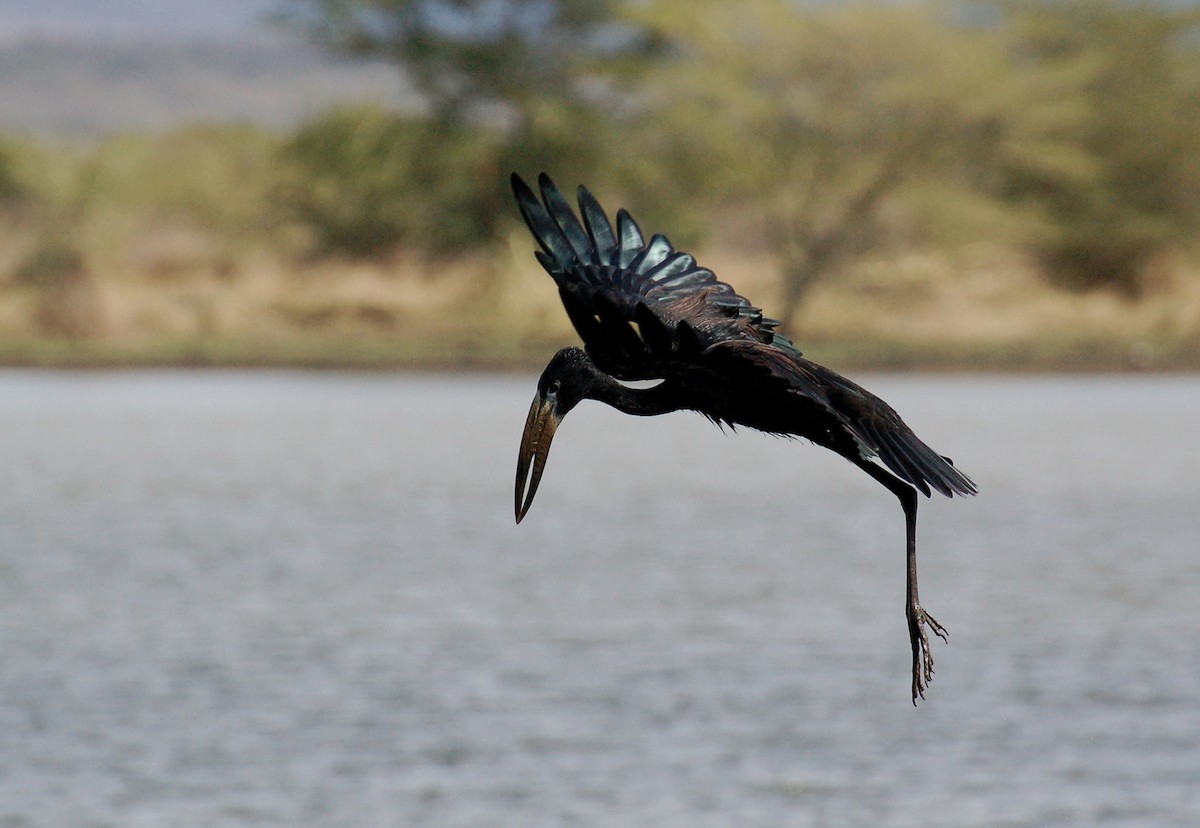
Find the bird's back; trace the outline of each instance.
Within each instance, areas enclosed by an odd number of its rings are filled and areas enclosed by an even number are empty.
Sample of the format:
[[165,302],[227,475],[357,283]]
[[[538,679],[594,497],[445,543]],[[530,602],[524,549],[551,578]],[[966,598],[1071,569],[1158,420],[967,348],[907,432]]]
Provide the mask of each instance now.
[[540,197],[515,174],[511,182],[522,214],[538,245],[537,258],[557,284],[565,308],[595,365],[617,379],[665,379],[689,406],[717,422],[804,437],[853,459],[878,458],[891,471],[927,495],[934,489],[946,495],[975,493],[975,485],[948,460],[922,442],[887,403],[841,375],[805,358],[792,342],[774,331],[777,324],[688,254],[676,250],[662,234],[645,241],[639,226],[625,210],[617,211],[615,227],[587,189],[578,188],[579,217],[547,175],[538,177]]
[[952,461],[926,445],[887,402],[846,377],[787,348],[744,341],[726,341],[706,349],[701,365],[718,380],[697,383],[697,393],[720,396],[709,401],[709,406],[719,406],[721,420],[765,431],[803,437],[852,459],[877,459],[895,474],[928,496],[934,490],[947,496],[976,494],[976,485],[953,465]]

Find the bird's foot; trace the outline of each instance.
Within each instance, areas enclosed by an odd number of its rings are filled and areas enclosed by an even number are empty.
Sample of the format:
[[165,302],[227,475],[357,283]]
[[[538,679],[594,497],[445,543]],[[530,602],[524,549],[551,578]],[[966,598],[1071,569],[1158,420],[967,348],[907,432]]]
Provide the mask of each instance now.
[[908,615],[910,637],[913,655],[912,672],[912,703],[916,705],[918,698],[924,699],[924,691],[932,679],[934,671],[933,666],[934,660],[931,652],[927,629],[932,631],[944,641],[948,640],[946,629],[919,605],[913,605]]

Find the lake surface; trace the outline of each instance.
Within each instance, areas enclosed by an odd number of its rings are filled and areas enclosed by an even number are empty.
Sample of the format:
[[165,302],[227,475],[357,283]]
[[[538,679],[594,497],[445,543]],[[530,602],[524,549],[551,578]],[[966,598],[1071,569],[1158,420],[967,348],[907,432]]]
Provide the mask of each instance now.
[[721,432],[694,414],[637,420],[586,402],[560,428],[538,500],[519,528],[512,518],[513,467],[534,378],[274,373],[0,373],[0,826],[679,826],[1200,826],[1200,379],[1188,377],[859,377],[980,484],[978,498],[922,500],[919,526],[922,602],[950,631],[950,643],[934,642],[937,675],[920,707],[909,703],[909,654],[903,614],[903,517],[893,497],[849,464],[803,442]]

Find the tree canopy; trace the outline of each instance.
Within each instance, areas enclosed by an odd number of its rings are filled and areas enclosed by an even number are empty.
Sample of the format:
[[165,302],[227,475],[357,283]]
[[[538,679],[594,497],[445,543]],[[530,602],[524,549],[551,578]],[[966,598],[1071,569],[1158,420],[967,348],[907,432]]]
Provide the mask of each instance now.
[[[422,179],[426,195],[444,190],[500,211],[507,170],[551,170],[559,179],[611,183],[652,215],[671,210],[674,226],[690,227],[733,202],[759,216],[765,239],[782,261],[786,317],[798,306],[808,288],[869,248],[877,249],[898,235],[992,236],[1033,251],[1051,279],[1076,288],[1107,286],[1135,295],[1147,265],[1161,251],[1186,244],[1200,220],[1200,51],[1196,13],[1114,0],[982,0],[967,7],[940,4],[804,4],[780,0],[297,0],[284,0],[288,18],[331,49],[391,59],[423,93],[433,125],[416,154],[445,154],[450,161]],[[485,220],[472,239],[483,241],[496,228]]]
[[454,119],[483,114],[496,107],[518,110],[501,114],[519,118],[534,98],[566,98],[574,94],[572,86],[596,54],[615,51],[630,44],[614,30],[614,0],[291,0],[284,13],[287,20],[306,29],[318,42],[347,53],[387,58],[402,67],[424,96],[436,117]]

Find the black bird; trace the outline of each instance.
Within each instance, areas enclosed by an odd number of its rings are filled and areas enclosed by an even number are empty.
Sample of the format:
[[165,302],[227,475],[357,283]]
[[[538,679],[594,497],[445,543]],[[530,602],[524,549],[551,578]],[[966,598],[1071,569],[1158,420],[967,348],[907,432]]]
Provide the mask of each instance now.
[[[917,490],[929,497],[933,489],[946,496],[976,494],[976,485],[947,459],[922,442],[887,403],[835,372],[803,357],[793,343],[775,331],[776,323],[659,234],[646,239],[626,210],[617,211],[614,227],[590,191],[578,187],[579,218],[547,175],[539,176],[540,199],[516,173],[511,183],[522,215],[540,248],[534,255],[557,284],[565,310],[586,347],[559,350],[543,371],[524,429],[516,472],[515,511],[518,524],[528,511],[538,487],[555,430],[565,415],[583,399],[595,399],[631,415],[654,415],[681,410],[697,411],[718,425],[745,426],[773,434],[800,436],[842,455],[888,489],[901,502],[906,520],[907,590],[906,613],[912,651],[912,696],[914,705],[932,678],[933,664],[927,629],[946,639],[945,629],[919,604],[916,562]],[[650,388],[630,388],[623,381],[661,380]]]

